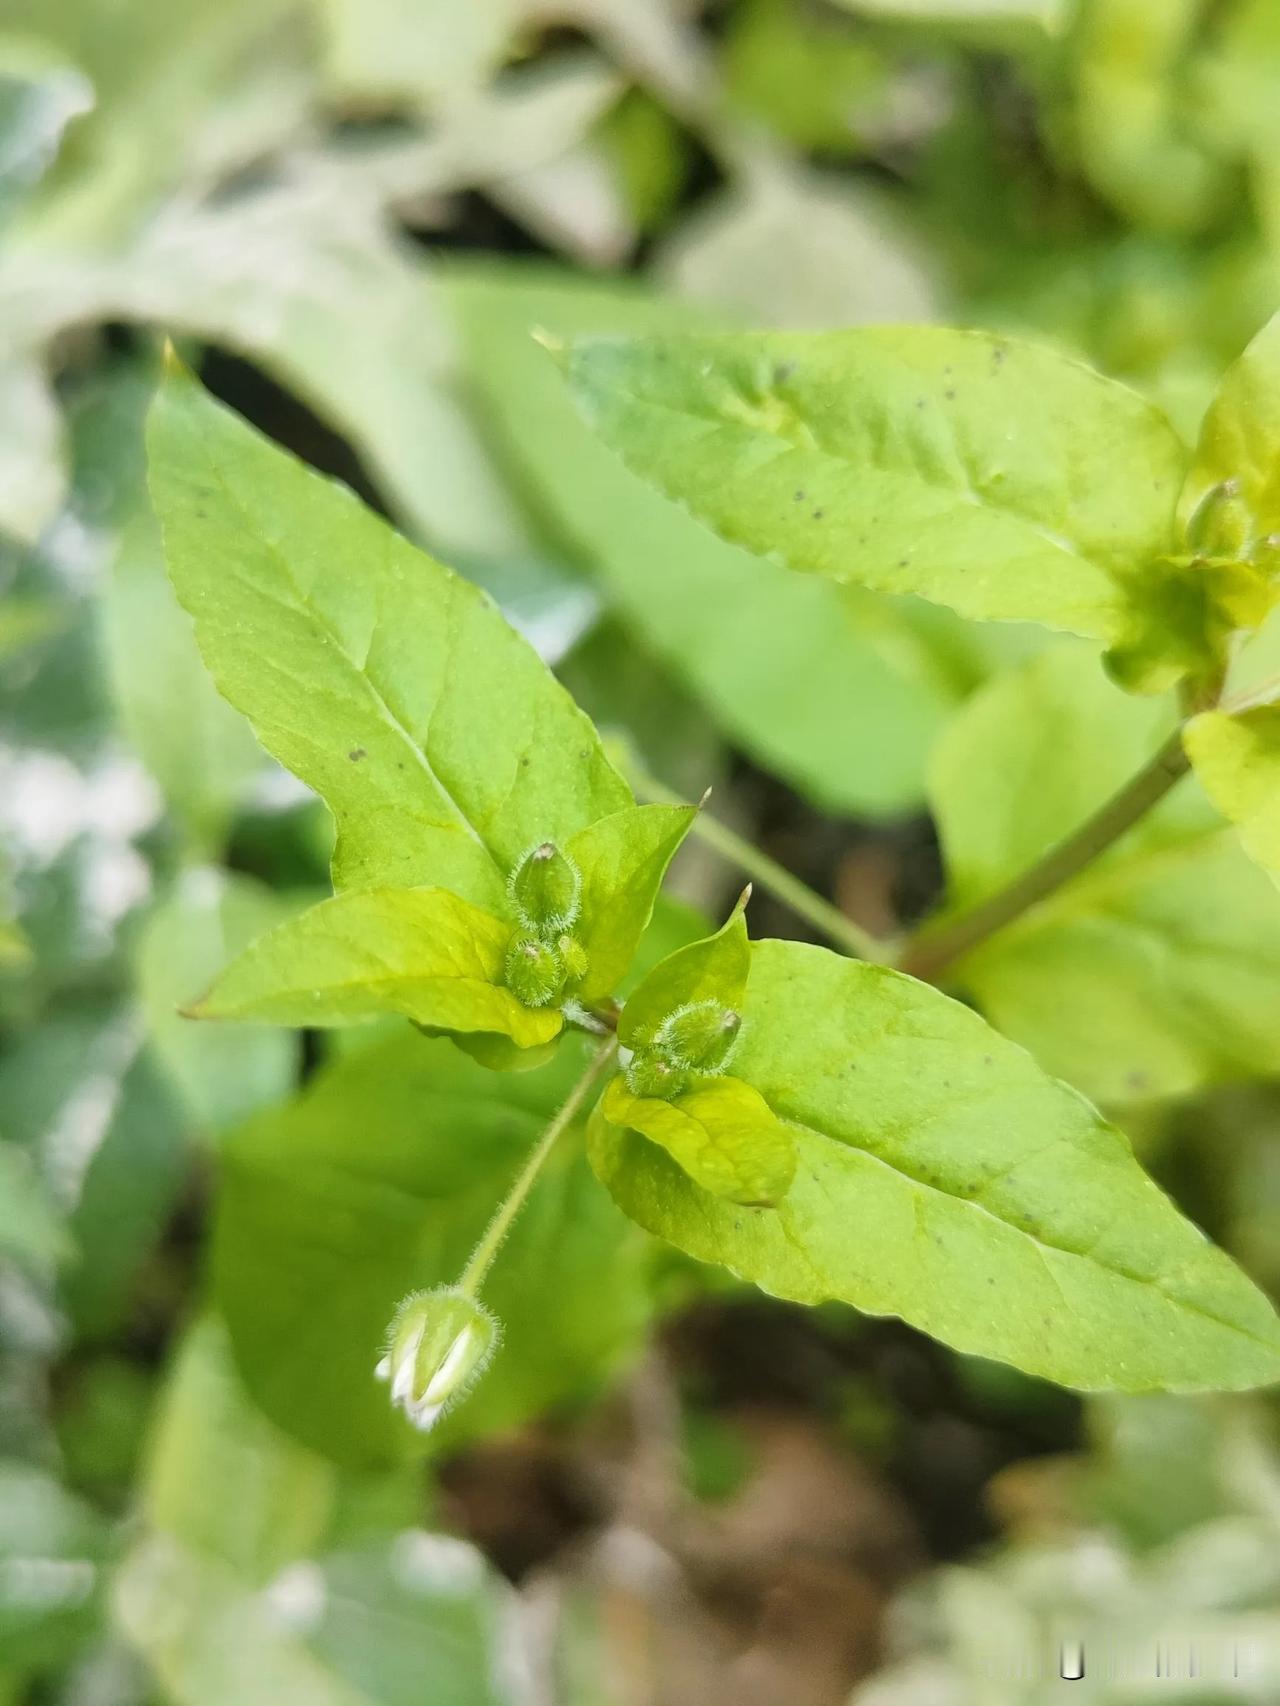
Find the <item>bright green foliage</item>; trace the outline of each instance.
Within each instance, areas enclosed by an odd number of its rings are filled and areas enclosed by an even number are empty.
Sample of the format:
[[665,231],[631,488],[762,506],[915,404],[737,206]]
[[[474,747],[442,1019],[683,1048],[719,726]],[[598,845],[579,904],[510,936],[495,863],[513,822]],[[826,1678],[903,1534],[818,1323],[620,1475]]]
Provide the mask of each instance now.
[[979,619],[1026,620],[1109,641],[1137,686],[1158,686],[1200,660],[1207,590],[1167,564],[1186,453],[1166,417],[1135,394],[1047,347],[945,328],[869,328],[850,331],[580,344],[566,358],[569,382],[598,431],[630,464],[726,538],[798,570],[893,593],[914,593]]
[[751,968],[751,954],[744,913],[747,897],[745,893],[727,920],[715,934],[679,948],[652,969],[626,1001],[617,1031],[621,1045],[640,1054],[651,1049],[671,1017],[691,1005],[711,1000],[727,1009],[741,1011]]
[[[374,1372],[394,1302],[412,1289],[455,1281],[522,1161],[582,1069],[583,1051],[567,1044],[554,1064],[536,1072],[495,1078],[449,1044],[409,1035],[374,1044],[327,1068],[291,1106],[260,1116],[229,1142],[213,1254],[216,1296],[230,1326],[237,1362],[253,1397],[275,1421],[306,1442],[344,1462],[374,1463],[421,1449],[423,1437],[393,1410]],[[429,1436],[445,1446],[517,1422],[592,1385],[641,1342],[649,1309],[645,1242],[600,1190],[583,1157],[579,1127],[557,1146],[485,1282],[484,1301],[504,1325],[503,1347],[482,1382]]]
[[539,269],[508,266],[455,272],[447,285],[468,342],[471,367],[492,430],[522,483],[528,482],[563,545],[595,567],[628,625],[692,688],[735,742],[821,805],[836,812],[895,813],[921,800],[926,754],[948,708],[984,669],[981,644],[944,610],[790,574],[776,564],[723,543],[627,472],[587,427],[547,355],[532,340],[536,329],[566,339],[587,335],[668,335],[688,327],[692,310],[640,292]]
[[[665,869],[694,815],[689,808],[635,807],[587,719],[482,593],[416,551],[341,489],[316,477],[215,404],[181,372],[173,372],[157,399],[150,428],[151,478],[175,588],[196,619],[197,638],[221,690],[249,717],[264,744],[325,796],[338,824],[333,877],[342,894],[258,944],[218,984],[199,1014],[329,1026],[399,1012],[426,1028],[475,1036],[477,1055],[496,1068],[524,1064],[511,1053],[549,1043],[561,1028],[560,995],[605,998],[625,973],[646,925]],[[513,942],[516,920],[534,936]]]
[[1180,501],[1180,516],[1191,549],[1202,557],[1255,571],[1242,585],[1240,597],[1252,596],[1264,613],[1273,582],[1280,576],[1280,314],[1270,321],[1226,374],[1204,420],[1196,456]]
[[622,1074],[609,1085],[600,1107],[604,1121],[636,1131],[665,1149],[701,1188],[732,1201],[752,1205],[774,1204],[786,1192],[795,1170],[795,1153],[789,1134],[755,1090],[733,1077],[722,1076],[740,1036],[752,955],[744,918],[745,895],[718,933],[680,948],[652,969],[626,1003],[619,1024],[619,1041],[633,1053]]
[[335,896],[262,937],[221,975],[192,1013],[202,1018],[251,1019],[295,1026],[341,1026],[394,1012],[432,1030],[494,1033],[527,1048],[550,1041],[562,1027],[559,1010],[531,1011],[512,991],[501,986],[511,927],[441,888],[358,890]]
[[601,1116],[613,1126],[631,1129],[667,1151],[694,1183],[713,1196],[753,1207],[776,1205],[790,1186],[796,1167],[795,1148],[788,1133],[758,1091],[735,1077],[711,1077],[669,1096],[634,1094],[621,1075],[611,1082],[601,1103]]
[[696,808],[649,805],[629,808],[593,822],[570,839],[566,849],[583,876],[581,913],[572,933],[587,961],[576,993],[585,1003],[603,999],[617,991],[636,953],[667,866],[695,818]]
[[195,618],[200,650],[224,695],[248,716],[264,746],[324,796],[336,818],[335,887],[442,885],[476,906],[500,911],[510,870],[530,847],[548,839],[562,843],[594,820],[631,804],[627,787],[606,760],[590,724],[484,594],[416,550],[339,486],[317,476],[213,402],[189,378],[175,372],[161,388],[149,427],[151,485],[178,598]]
[[[1184,1093],[1209,1083],[1280,1070],[1280,899],[1190,780],[1184,780],[1141,824],[1073,879],[957,964],[952,974],[1001,1030],[1029,1048],[1043,1066],[1107,1104]],[[969,906],[1007,884],[1085,820],[1154,755],[1175,724],[1171,706],[1129,698],[1108,684],[1085,649],[1063,648],[1012,672],[974,697],[937,751],[931,788],[947,865],[949,906]]]
[[593,1126],[593,1163],[618,1202],[642,1224],[702,1260],[719,1263],[777,1295],[811,1303],[838,1297],[868,1312],[897,1314],[959,1349],[1004,1361],[1071,1386],[1126,1389],[1244,1387],[1280,1379],[1280,1322],[1253,1285],[1180,1214],[1139,1168],[1124,1137],[967,1008],[900,974],[797,944],[767,942],[755,945],[744,1029],[733,1068],[787,1124],[798,1154],[794,1184],[774,1210],[737,1207],[702,1191],[658,1146],[599,1121]]
[[1209,712],[1190,720],[1183,738],[1197,775],[1216,806],[1237,826],[1245,850],[1280,882],[1280,706],[1265,706],[1239,713]]

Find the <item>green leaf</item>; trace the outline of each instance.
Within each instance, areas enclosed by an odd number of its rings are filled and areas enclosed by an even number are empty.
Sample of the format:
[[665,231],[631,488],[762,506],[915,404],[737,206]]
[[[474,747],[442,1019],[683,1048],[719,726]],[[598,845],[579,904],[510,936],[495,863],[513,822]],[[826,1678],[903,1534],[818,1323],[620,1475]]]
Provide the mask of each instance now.
[[476,1553],[462,1544],[407,1526],[382,1555],[361,1552],[296,1563],[265,1591],[251,1588],[220,1560],[162,1534],[145,1539],[128,1554],[120,1570],[115,1599],[117,1624],[156,1677],[172,1706],[400,1706],[504,1706],[496,1677],[500,1649],[499,1590]]
[[1195,587],[1170,589],[1173,569],[1156,562],[1171,549],[1173,513],[1187,458],[1166,417],[1135,394],[1052,349],[988,334],[930,327],[870,328],[823,334],[780,333],[585,343],[570,348],[565,366],[576,397],[603,437],[634,468],[727,539],[798,570],[893,593],[913,593],[979,619],[1036,621],[1129,648],[1146,639],[1155,620],[1178,625],[1163,641],[1168,655],[1194,652],[1202,619]]
[[224,695],[248,716],[264,745],[326,798],[338,825],[333,877],[338,888],[440,884],[482,909],[501,910],[506,874],[527,848],[547,838],[562,842],[594,821],[631,804],[629,791],[605,758],[593,729],[487,597],[409,545],[343,489],[314,474],[216,404],[186,377],[168,377],[154,405],[149,432],[152,489],[177,596],[194,617],[202,655]]
[[795,1181],[775,1210],[734,1207],[699,1189],[659,1147],[597,1121],[593,1127],[593,1162],[626,1213],[700,1260],[718,1263],[776,1295],[810,1304],[835,1297],[871,1314],[894,1314],[964,1352],[993,1358],[1070,1386],[1132,1390],[1240,1388],[1280,1380],[1280,1322],[1261,1293],[1175,1209],[1135,1162],[1127,1141],[1072,1090],[1048,1078],[1021,1049],[1001,1038],[970,1010],[903,975],[804,945],[768,941],[755,945],[744,1029],[732,1067],[787,1124],[798,1154]]
[[407,1035],[359,1051],[324,1070],[291,1106],[256,1119],[229,1143],[215,1235],[214,1276],[218,1300],[230,1327],[237,1361],[251,1394],[273,1419],[308,1444],[344,1462],[378,1462],[508,1426],[592,1386],[641,1342],[648,1313],[645,1241],[631,1231],[593,1179],[574,1131],[555,1149],[486,1281],[485,1300],[504,1324],[503,1344],[476,1389],[427,1437],[415,1432],[393,1408],[372,1371],[397,1301],[410,1290],[454,1282],[532,1145],[582,1069],[582,1048],[566,1044],[553,1066],[517,1076],[494,1077],[448,1043]]
[[439,888],[361,890],[335,896],[262,936],[218,977],[208,995],[192,1010],[196,1018],[249,1019],[294,1026],[337,1026],[397,1013],[427,1028],[497,1034],[527,1048],[550,1042],[564,1022],[558,1008],[527,1008],[501,982],[505,955],[513,927]]
[[236,1375],[224,1325],[214,1317],[205,1317],[188,1332],[171,1365],[149,1445],[143,1477],[143,1515],[149,1527],[228,1565],[246,1584],[267,1584],[285,1565],[315,1550],[328,1527],[337,1486],[333,1466],[277,1429],[250,1403]]
[[27,1153],[15,1145],[0,1141],[0,1259],[12,1259],[40,1270],[49,1269],[69,1253],[70,1244],[62,1224],[49,1201]]
[[[1106,1104],[1182,1094],[1209,1083],[1280,1071],[1280,899],[1190,779],[1184,779],[1138,826],[1084,871],[958,963],[951,973],[998,1028],[1030,1049],[1044,1067]],[[1172,706],[1129,698],[1108,683],[1084,648],[1066,646],[996,680],[969,702],[937,749],[931,790],[948,872],[948,911],[970,907],[1021,874],[1095,811],[1156,753],[1176,724]]]
[[718,932],[676,949],[648,973],[625,1003],[617,1030],[620,1044],[632,1050],[647,1047],[665,1020],[678,1008],[713,998],[729,1008],[742,1009],[751,967],[751,950],[744,916],[748,890]]
[[949,612],[908,599],[892,601],[817,578],[802,578],[723,543],[631,475],[588,429],[551,362],[530,336],[537,327],[562,338],[599,334],[671,333],[689,325],[693,311],[680,304],[538,268],[509,265],[446,270],[443,280],[459,319],[487,425],[563,548],[595,567],[631,631],[690,686],[734,743],[831,812],[888,815],[916,805],[922,797],[926,755],[950,706],[986,668],[980,645]]
[[1273,317],[1226,373],[1204,419],[1195,458],[1180,499],[1179,516],[1192,548],[1205,556],[1250,565],[1269,582],[1280,576],[1280,317]]
[[1199,778],[1213,802],[1238,829],[1246,852],[1280,883],[1280,706],[1264,706],[1233,714],[1219,711],[1204,713],[1190,720],[1184,732],[1184,744]]
[[620,1075],[609,1084],[601,1103],[601,1116],[613,1125],[634,1130],[669,1153],[693,1182],[714,1196],[750,1206],[772,1206],[782,1198],[793,1179],[797,1157],[789,1135],[757,1091],[734,1077],[712,1077],[670,1100],[633,1095]]
[[135,1296],[138,1275],[164,1232],[189,1165],[186,1118],[169,1081],[145,1047],[137,1016],[118,1006],[67,1002],[10,1044],[0,1059],[0,1096],[8,1134],[35,1159],[63,1215],[74,1253],[58,1275],[62,1302],[81,1337],[96,1337],[117,1326]]
[[587,971],[577,995],[588,1003],[614,995],[624,978],[651,917],[657,894],[669,863],[696,816],[696,808],[648,805],[628,808],[596,822],[570,839],[565,848],[582,876],[581,918],[574,932],[587,954]]
[[298,904],[245,876],[205,866],[185,871],[174,891],[153,907],[142,928],[135,952],[136,989],[155,1060],[179,1091],[192,1122],[205,1131],[215,1133],[239,1123],[260,1108],[282,1099],[292,1088],[298,1065],[298,1040],[268,1028],[227,1030],[193,1025],[179,1013],[181,1004],[210,982],[227,960],[293,911]]
[[119,549],[104,591],[101,613],[110,680],[124,731],[172,807],[198,839],[217,849],[253,778],[264,770],[264,758],[244,720],[220,697],[202,667],[188,620],[178,605],[166,575],[160,537],[144,491],[138,491],[135,511],[123,527]]
[[7,1667],[37,1666],[46,1671],[63,1665],[100,1630],[102,1583],[111,1544],[105,1520],[50,1476],[28,1464],[5,1458],[0,1459],[0,1576],[7,1588],[0,1600],[0,1648]]

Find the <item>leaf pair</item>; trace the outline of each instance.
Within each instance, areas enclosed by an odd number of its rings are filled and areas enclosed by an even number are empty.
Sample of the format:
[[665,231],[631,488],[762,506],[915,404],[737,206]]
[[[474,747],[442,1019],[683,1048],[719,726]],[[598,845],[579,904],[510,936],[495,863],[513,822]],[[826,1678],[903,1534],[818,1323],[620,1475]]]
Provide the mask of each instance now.
[[[564,357],[571,385],[597,429],[631,466],[727,539],[800,571],[891,593],[912,593],[982,620],[1031,621],[1106,642],[1116,676],[1139,691],[1157,691],[1187,673],[1209,674],[1232,629],[1256,626],[1274,599],[1270,458],[1276,427],[1249,363],[1227,376],[1193,468],[1169,420],[1136,394],[1053,349],[981,332],[877,326],[822,334],[770,333],[580,344]],[[1255,346],[1252,363],[1274,368],[1275,328]]]
[[149,426],[150,477],[174,586],[193,618],[202,655],[224,695],[248,717],[264,746],[325,798],[338,828],[332,875],[339,895],[263,939],[221,978],[199,1010],[202,1015],[328,1026],[399,1013],[428,1028],[486,1040],[490,1064],[525,1064],[562,1029],[560,1008],[524,1006],[504,983],[504,962],[518,924],[509,893],[510,874],[532,847],[551,840],[575,860],[581,877],[580,963],[568,993],[585,1005],[609,997],[629,965],[667,864],[692,820],[693,809],[636,805],[588,721],[487,596],[414,548],[349,494],[278,451],[207,397],[186,375],[173,371],[161,389]]

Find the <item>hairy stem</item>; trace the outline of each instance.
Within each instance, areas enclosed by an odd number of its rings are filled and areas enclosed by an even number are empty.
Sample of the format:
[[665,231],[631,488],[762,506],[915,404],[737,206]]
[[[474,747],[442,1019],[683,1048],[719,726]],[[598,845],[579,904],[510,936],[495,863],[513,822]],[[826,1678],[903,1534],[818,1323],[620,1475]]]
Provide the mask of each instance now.
[[[700,810],[689,832],[710,847],[849,956],[879,962],[886,958],[886,946],[778,863],[720,821]],[[677,805],[683,803],[677,795],[633,763],[628,765],[629,780],[637,794],[651,803]]]
[[476,1296],[503,1242],[520,1212],[539,1173],[559,1138],[586,1104],[591,1093],[617,1055],[617,1038],[611,1035],[596,1051],[560,1109],[535,1144],[507,1196],[498,1207],[458,1282],[458,1289],[472,1297]]
[[898,961],[899,968],[921,979],[932,980],[952,962],[981,943],[1062,886],[1130,829],[1170,790],[1189,768],[1179,727],[1143,768],[1089,819],[1018,878],[974,908],[931,930],[928,926],[907,943]]

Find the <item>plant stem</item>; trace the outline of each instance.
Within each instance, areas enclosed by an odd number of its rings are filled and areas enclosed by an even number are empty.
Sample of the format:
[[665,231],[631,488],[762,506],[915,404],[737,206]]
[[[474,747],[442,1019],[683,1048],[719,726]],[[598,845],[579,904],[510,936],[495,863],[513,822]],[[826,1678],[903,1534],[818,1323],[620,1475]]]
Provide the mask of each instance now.
[[927,927],[907,944],[897,963],[900,969],[924,980],[934,980],[940,971],[1055,891],[1124,834],[1170,790],[1189,768],[1180,728],[1171,735],[1155,756],[1088,820],[1009,885],[970,910],[931,930]]
[[498,1207],[458,1282],[458,1290],[475,1298],[500,1248],[525,1202],[538,1175],[560,1136],[580,1111],[596,1085],[616,1056],[617,1036],[610,1036],[597,1050],[561,1107],[534,1146],[507,1196]]
[[[695,819],[689,832],[703,841],[851,957],[880,962],[886,958],[885,946],[771,857],[754,848],[751,843],[702,809]],[[636,793],[651,803],[677,805],[685,803],[678,796],[632,761],[627,767],[630,781]]]

